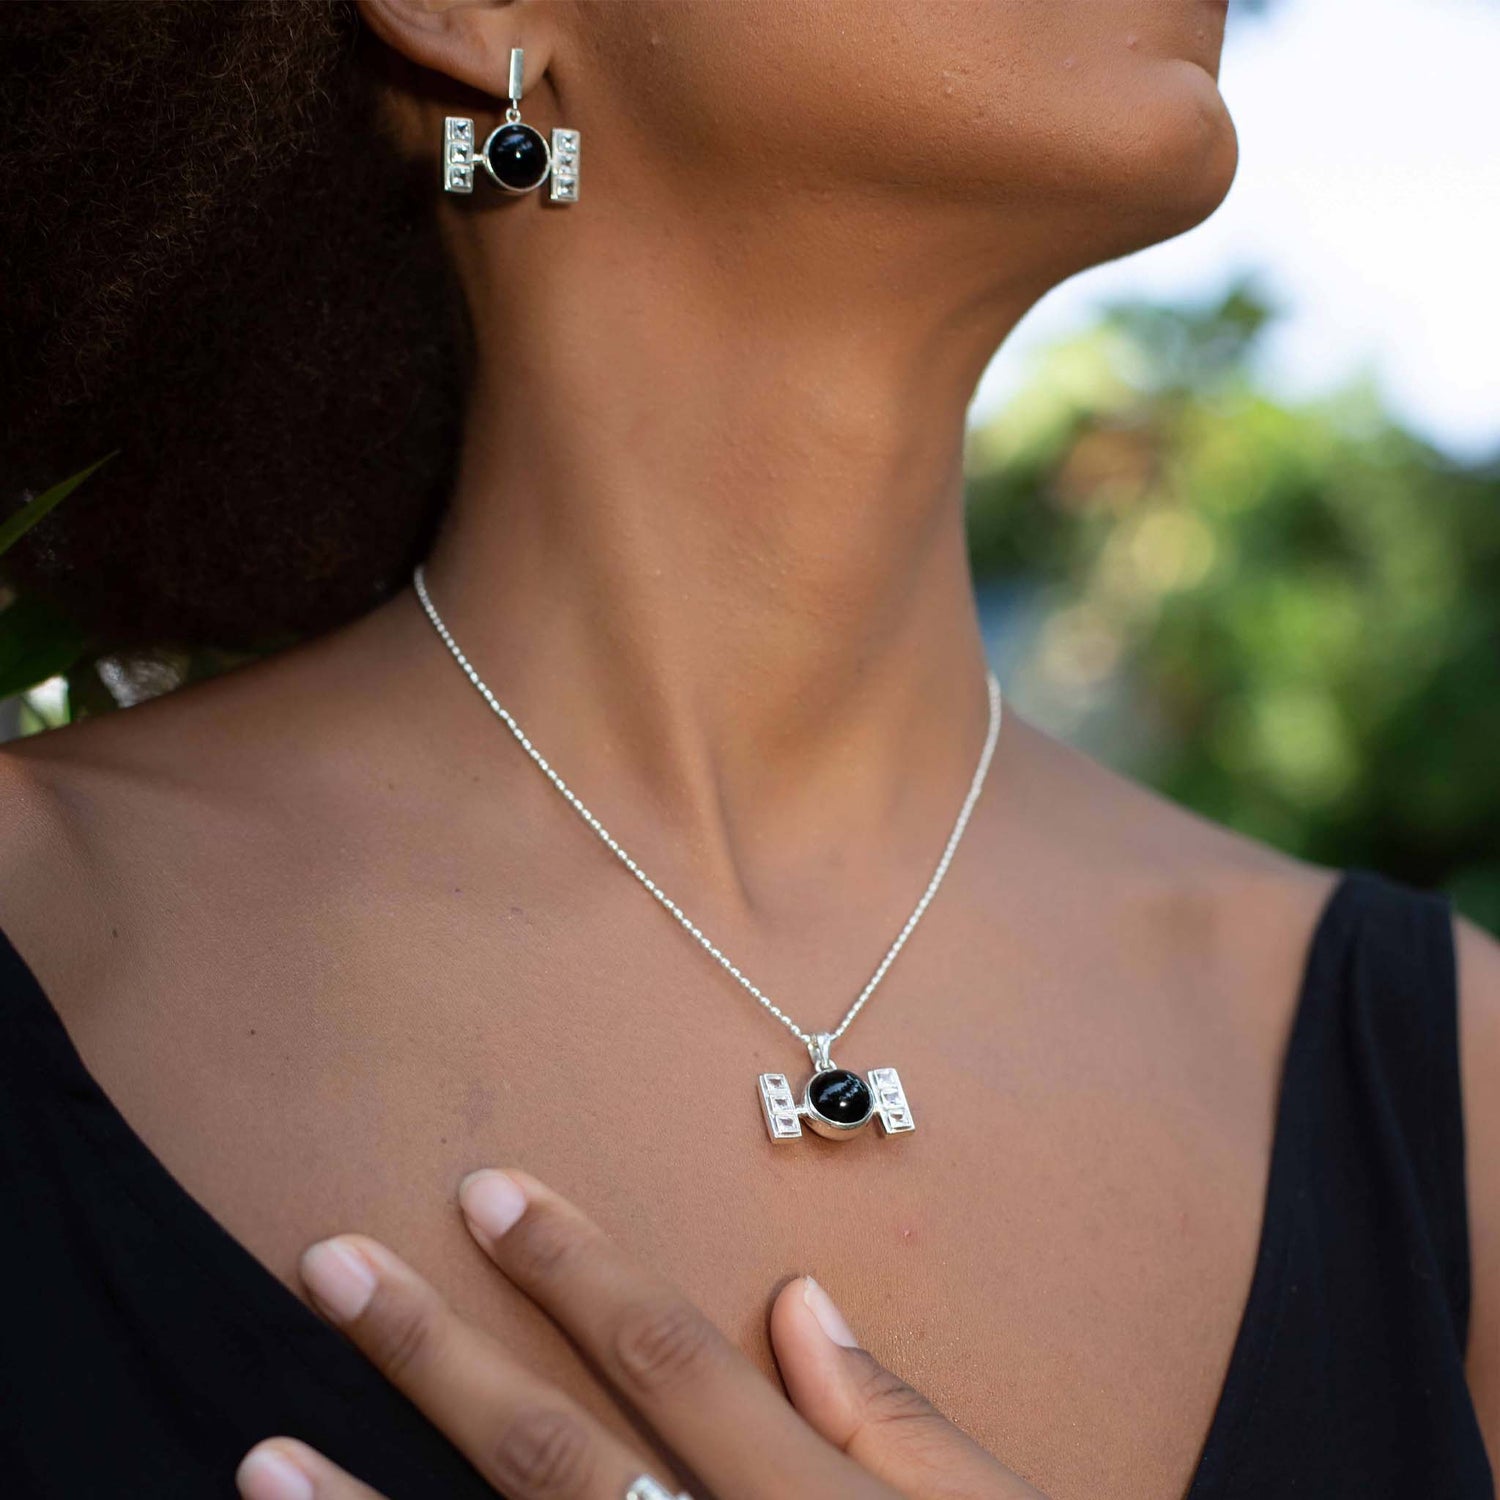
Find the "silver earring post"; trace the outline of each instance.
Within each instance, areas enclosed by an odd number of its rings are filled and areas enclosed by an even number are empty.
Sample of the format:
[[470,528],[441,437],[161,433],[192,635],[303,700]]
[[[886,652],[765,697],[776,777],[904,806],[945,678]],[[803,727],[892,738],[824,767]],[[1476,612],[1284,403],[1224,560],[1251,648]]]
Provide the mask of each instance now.
[[507,103],[503,120],[476,150],[475,121],[466,117],[445,117],[443,145],[443,188],[446,193],[472,194],[475,166],[482,166],[493,182],[504,191],[514,195],[529,192],[550,180],[549,197],[552,202],[573,203],[579,199],[580,134],[575,128],[553,127],[550,145],[540,131],[522,121],[519,106],[524,86],[524,51],[516,46],[510,56]]
[[512,49],[510,56],[508,95],[510,106],[507,110],[507,120],[513,115],[519,121],[519,103],[522,97],[524,85],[524,50],[518,47]]

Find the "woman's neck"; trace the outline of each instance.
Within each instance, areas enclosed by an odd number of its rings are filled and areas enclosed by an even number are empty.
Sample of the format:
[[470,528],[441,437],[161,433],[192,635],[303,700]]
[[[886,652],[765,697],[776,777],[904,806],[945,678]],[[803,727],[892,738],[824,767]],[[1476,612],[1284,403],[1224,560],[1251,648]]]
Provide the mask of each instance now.
[[707,275],[678,243],[634,258],[616,241],[600,270],[572,258],[515,269],[515,246],[504,249],[513,277],[478,300],[478,362],[456,495],[425,570],[432,599],[477,669],[566,778],[610,803],[636,796],[694,848],[704,878],[749,892],[755,849],[814,858],[834,844],[875,853],[894,836],[921,850],[940,841],[982,744],[986,719],[983,654],[968,571],[962,513],[965,412],[976,379],[999,337],[994,306],[964,321],[961,293],[897,285],[873,263],[829,274],[821,287],[791,261]]

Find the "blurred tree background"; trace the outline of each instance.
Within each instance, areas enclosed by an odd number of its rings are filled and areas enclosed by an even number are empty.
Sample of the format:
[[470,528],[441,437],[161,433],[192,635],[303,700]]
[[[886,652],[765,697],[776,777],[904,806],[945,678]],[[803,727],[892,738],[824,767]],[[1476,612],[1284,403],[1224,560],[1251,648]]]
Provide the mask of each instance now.
[[1301,856],[1332,866],[1365,865],[1423,887],[1446,888],[1466,915],[1500,933],[1500,452],[1480,464],[1454,461],[1402,428],[1363,380],[1306,405],[1278,404],[1252,377],[1254,346],[1276,313],[1250,279],[1203,307],[1114,305],[1088,334],[1049,350],[1026,391],[970,434],[970,539],[987,635],[1009,697],[1031,720],[1212,818]]

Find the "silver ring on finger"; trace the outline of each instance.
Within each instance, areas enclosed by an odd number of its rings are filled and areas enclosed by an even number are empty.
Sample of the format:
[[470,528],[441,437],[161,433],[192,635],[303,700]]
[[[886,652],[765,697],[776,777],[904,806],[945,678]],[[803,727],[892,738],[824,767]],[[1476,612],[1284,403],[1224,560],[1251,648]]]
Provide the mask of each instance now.
[[684,1491],[674,1497],[665,1487],[648,1475],[643,1474],[633,1481],[627,1489],[624,1500],[692,1500]]

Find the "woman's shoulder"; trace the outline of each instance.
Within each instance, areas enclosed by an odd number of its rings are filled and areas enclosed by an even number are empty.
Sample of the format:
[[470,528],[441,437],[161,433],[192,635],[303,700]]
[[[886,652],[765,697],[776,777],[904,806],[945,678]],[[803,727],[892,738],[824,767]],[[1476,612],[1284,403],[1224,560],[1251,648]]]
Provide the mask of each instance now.
[[[100,919],[107,907],[100,821],[90,810],[101,792],[99,769],[94,757],[95,734],[85,734],[83,723],[0,744],[0,931],[50,997],[83,997],[88,990],[84,977],[98,969],[109,927]],[[11,997],[0,993],[0,1011]]]
[[149,866],[158,876],[205,844],[247,833],[295,801],[326,807],[328,786],[346,769],[349,734],[339,738],[329,677],[306,671],[306,653],[284,652],[122,707],[0,744],[0,928],[7,913],[24,920],[26,908],[57,909],[35,893],[40,885],[76,893],[63,909],[86,905],[85,896],[126,898]]
[[1185,806],[1130,775],[1014,716],[1008,725],[1003,789],[1019,839],[1047,860],[1058,850],[1100,920],[1117,923],[1120,931],[1151,932],[1165,962],[1211,983],[1217,994],[1260,1011],[1259,1022],[1279,1034],[1289,1022],[1304,961],[1323,916],[1346,871],[1292,854]]
[[190,867],[189,856],[227,804],[216,746],[205,730],[214,717],[210,701],[174,702],[168,697],[88,718],[0,744],[0,931],[25,960],[48,996],[70,1024],[109,990],[126,950],[159,920],[161,889]]

